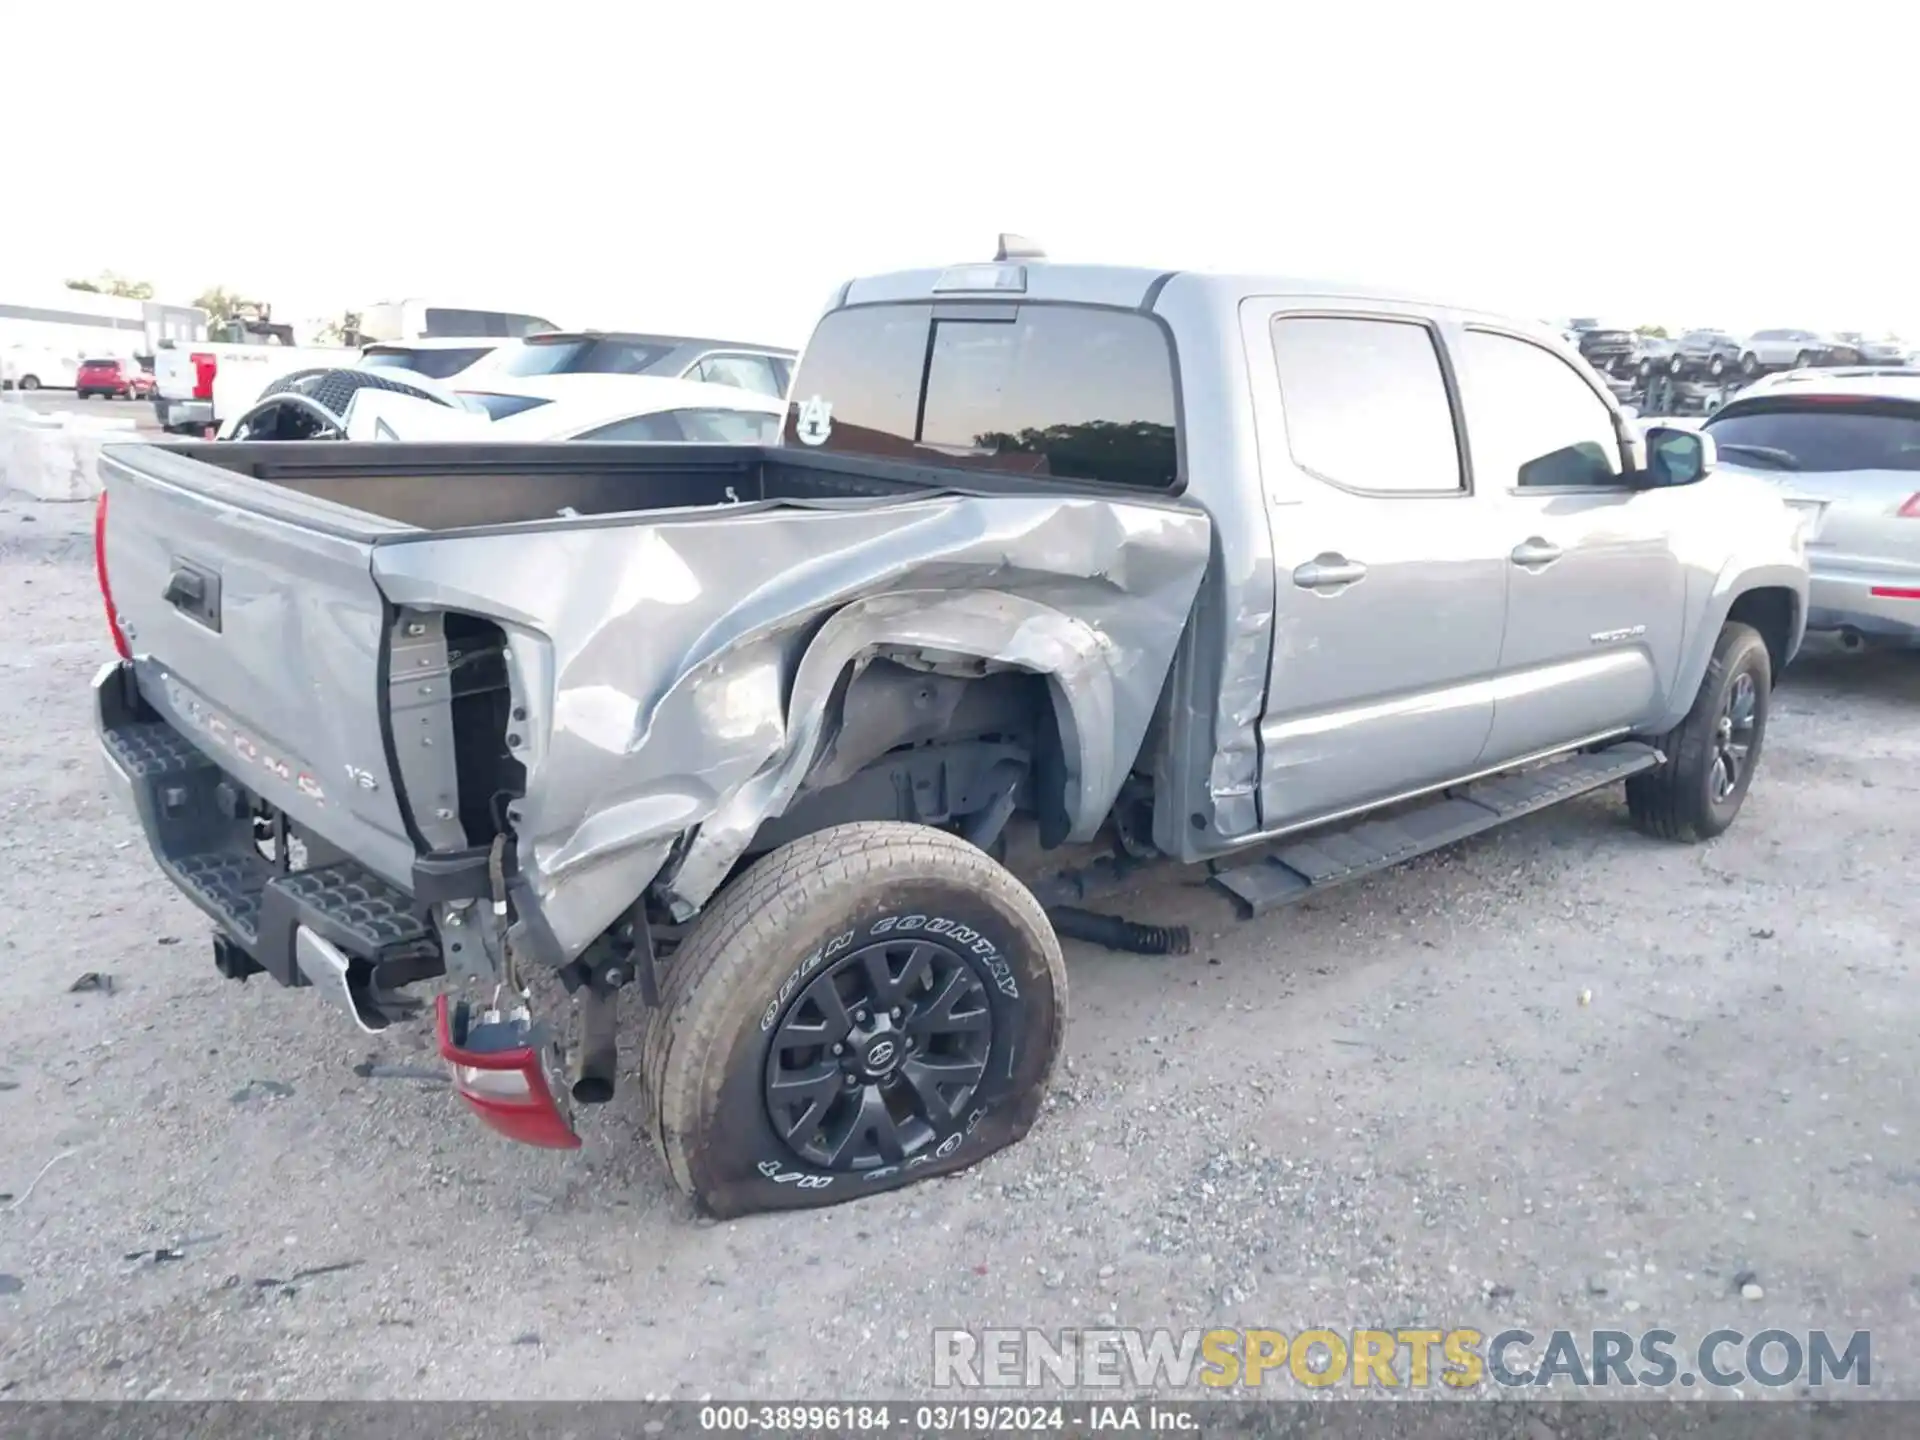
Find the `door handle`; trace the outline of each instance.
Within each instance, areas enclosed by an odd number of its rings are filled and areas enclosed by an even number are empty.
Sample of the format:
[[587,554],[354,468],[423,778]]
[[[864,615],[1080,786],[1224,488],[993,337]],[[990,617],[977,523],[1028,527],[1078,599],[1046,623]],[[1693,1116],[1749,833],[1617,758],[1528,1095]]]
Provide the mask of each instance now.
[[175,559],[163,597],[164,601],[185,615],[217,633],[221,630],[221,579],[217,573],[187,561]]
[[1559,547],[1537,537],[1530,537],[1513,549],[1510,557],[1513,563],[1523,566],[1545,566],[1560,558],[1563,553]]
[[1325,553],[1295,568],[1292,577],[1293,581],[1299,588],[1314,589],[1349,585],[1359,582],[1367,575],[1367,567],[1359,562],[1351,561],[1336,553]]

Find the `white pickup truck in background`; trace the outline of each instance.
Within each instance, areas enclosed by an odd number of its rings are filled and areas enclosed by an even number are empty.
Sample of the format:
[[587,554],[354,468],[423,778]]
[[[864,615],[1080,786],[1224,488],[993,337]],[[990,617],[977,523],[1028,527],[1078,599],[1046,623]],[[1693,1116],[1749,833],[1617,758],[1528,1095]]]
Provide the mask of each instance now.
[[355,365],[360,352],[349,347],[296,346],[291,327],[264,320],[237,320],[209,329],[218,339],[159,349],[156,353],[154,407],[161,426],[169,433],[212,439],[225,421],[245,411],[274,379],[299,369]]

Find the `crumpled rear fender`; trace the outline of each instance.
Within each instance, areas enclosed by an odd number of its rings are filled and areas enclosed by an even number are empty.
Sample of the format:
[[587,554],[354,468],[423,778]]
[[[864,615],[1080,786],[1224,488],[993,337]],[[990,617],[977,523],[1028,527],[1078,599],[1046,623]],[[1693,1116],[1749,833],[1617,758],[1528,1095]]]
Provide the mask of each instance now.
[[903,502],[728,509],[436,539],[381,548],[375,576],[394,603],[466,611],[496,619],[509,637],[517,754],[527,770],[527,793],[515,810],[521,862],[558,949],[570,959],[618,919],[670,863],[672,905],[684,916],[702,906],[764,824],[798,794],[828,727],[827,705],[842,673],[874,652],[944,651],[1047,677],[1066,755],[1066,812],[1077,837],[1098,828],[1143,741],[1211,552],[1211,524],[1200,509],[1151,499],[1040,495],[945,495]]
[[884,652],[914,652],[971,657],[1048,678],[1067,768],[1065,804],[1072,842],[1091,839],[1109,811],[1152,715],[1119,690],[1115,666],[1123,661],[1110,637],[1084,620],[1026,596],[995,591],[927,591],[894,592],[853,602],[832,615],[808,646],[797,668],[788,708],[788,738],[777,763],[731,793],[703,823],[667,888],[677,906],[696,909],[712,893],[766,819],[783,813],[808,775],[828,730],[831,696],[841,676],[861,659]]

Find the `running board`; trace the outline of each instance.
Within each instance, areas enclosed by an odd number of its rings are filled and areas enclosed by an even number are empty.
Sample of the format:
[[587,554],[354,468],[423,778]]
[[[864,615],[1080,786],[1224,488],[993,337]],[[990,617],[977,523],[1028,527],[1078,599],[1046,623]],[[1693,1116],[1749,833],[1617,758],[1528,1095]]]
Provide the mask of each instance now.
[[1527,770],[1500,775],[1459,788],[1392,818],[1374,819],[1288,843],[1243,866],[1215,873],[1211,879],[1229,893],[1250,918],[1345,881],[1372,874],[1528,814],[1648,770],[1664,762],[1662,754],[1650,745],[1628,741],[1594,752],[1574,754]]

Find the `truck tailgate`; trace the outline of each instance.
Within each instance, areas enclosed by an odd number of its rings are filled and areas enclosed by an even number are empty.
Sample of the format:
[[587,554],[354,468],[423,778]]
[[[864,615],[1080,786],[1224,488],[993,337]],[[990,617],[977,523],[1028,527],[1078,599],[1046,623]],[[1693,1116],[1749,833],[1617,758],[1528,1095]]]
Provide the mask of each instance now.
[[405,527],[198,463],[158,447],[139,447],[137,469],[108,447],[101,462],[105,488],[104,558],[113,604],[132,651],[141,696],[224,769],[304,826],[404,888],[416,853],[389,770],[385,714],[389,606],[372,579],[369,559],[376,537]]
[[157,394],[162,398],[184,400],[193,398],[197,381],[197,369],[189,351],[173,348],[162,348],[154,355],[154,370]]

